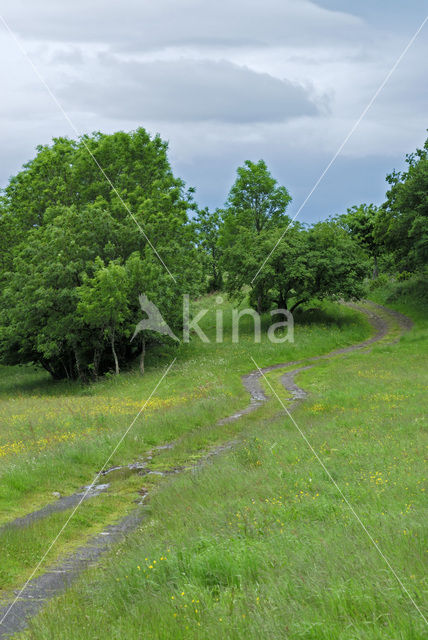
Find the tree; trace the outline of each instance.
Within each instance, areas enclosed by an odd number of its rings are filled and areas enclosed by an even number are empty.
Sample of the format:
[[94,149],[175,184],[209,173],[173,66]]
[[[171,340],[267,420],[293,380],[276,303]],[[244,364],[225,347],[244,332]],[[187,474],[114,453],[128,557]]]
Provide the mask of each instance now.
[[285,187],[279,186],[269,171],[265,162],[261,159],[256,163],[246,160],[243,167],[239,167],[237,171],[238,175],[230,191],[226,204],[224,217],[225,233],[229,235],[239,228],[245,228],[260,234],[263,230],[289,222],[284,213],[291,200],[291,196]]
[[123,324],[129,319],[127,275],[126,270],[121,264],[111,261],[106,266],[98,256],[95,262],[96,268],[93,278],[84,277],[83,283],[78,289],[78,299],[77,312],[81,315],[83,322],[89,326],[100,330],[101,335],[106,333],[109,339],[115,366],[115,372],[119,375],[119,363],[115,346],[115,337],[120,330],[121,335],[126,334],[128,328]]
[[[264,292],[264,303],[262,311],[276,307],[288,310],[292,313],[302,304],[314,298],[335,300],[360,298],[364,292],[363,281],[368,268],[366,255],[359,245],[334,221],[320,222],[309,228],[297,224],[287,229],[285,235],[282,229],[273,229],[261,235],[257,244],[253,244],[251,255],[244,251],[242,257],[251,273],[269,256],[269,257],[256,279],[260,278],[260,287]],[[259,290],[256,282],[250,294],[250,303],[257,308],[256,294]]]
[[264,259],[257,263],[254,258],[261,255],[261,248],[277,229],[284,229],[291,222],[284,212],[291,201],[291,196],[285,187],[279,186],[269,171],[264,160],[254,163],[246,160],[243,167],[238,167],[236,180],[230,191],[225,207],[221,235],[221,245],[223,249],[223,264],[227,275],[226,288],[232,295],[239,295],[244,285],[250,285],[252,289],[252,297],[255,298],[257,310],[262,313],[268,304],[268,286],[265,282],[265,277],[257,277],[254,287],[251,283],[251,279],[257,272]]
[[379,211],[375,227],[375,235],[378,242],[384,244],[393,254],[396,266],[400,270],[414,271],[423,267],[428,261],[428,138],[423,148],[405,157],[409,168],[404,172],[393,172],[387,176],[387,180],[391,187],[386,196],[386,200]]
[[364,279],[367,275],[369,267],[366,255],[359,244],[343,229],[333,220],[328,220],[313,225],[308,231],[307,254],[307,263],[310,276],[302,297],[301,303],[311,298],[337,300],[360,299],[364,294]]
[[[167,322],[176,322],[181,310],[181,293],[198,293],[201,289],[201,270],[197,260],[195,229],[187,214],[194,206],[190,189],[186,191],[182,181],[173,176],[167,157],[167,145],[156,135],[153,139],[142,128],[130,133],[119,132],[111,135],[97,133],[73,141],[66,138],[54,139],[52,144],[38,147],[37,154],[10,182],[3,194],[0,207],[0,230],[4,231],[8,250],[0,270],[0,280],[3,285],[0,297],[0,360],[5,363],[40,363],[55,377],[82,378],[108,370],[114,362],[115,369],[136,355],[139,344],[130,344],[130,335],[141,314],[138,302],[139,294],[153,295],[161,306]],[[120,284],[120,290],[109,295],[114,301],[109,308],[107,293],[117,280]],[[88,147],[114,185],[114,190],[94,162]],[[120,309],[129,310],[122,319],[116,306],[120,300]]]
[[209,274],[208,285],[208,291],[219,291],[222,287],[223,279],[220,262],[222,253],[219,243],[219,232],[222,221],[221,218],[221,213],[219,209],[211,212],[207,208],[198,210],[195,217],[195,221],[198,238],[198,243],[201,250],[201,260]]
[[14,249],[12,270],[4,275],[5,284],[2,294],[2,306],[0,312],[0,353],[5,364],[32,362],[41,364],[56,378],[86,377],[87,364],[92,361],[92,353],[99,343],[98,334],[85,327],[77,312],[78,290],[82,283],[84,273],[92,275],[98,256],[105,260],[113,259],[122,249],[118,233],[118,225],[109,213],[93,205],[89,205],[78,210],[74,207],[55,207],[45,214],[50,223],[32,229],[28,232],[25,240]]
[[381,249],[375,235],[375,226],[378,213],[378,208],[374,205],[361,204],[347,209],[347,214],[342,215],[337,218],[338,223],[351,235],[373,260],[373,278],[378,277],[378,259]]
[[343,227],[343,221],[330,221],[314,225],[309,229],[299,223],[292,223],[284,211],[291,199],[285,187],[279,187],[269,172],[264,162],[255,163],[248,162],[238,169],[238,177],[230,192],[225,208],[221,239],[224,254],[223,263],[226,275],[226,289],[233,296],[241,300],[249,292],[249,302],[260,313],[276,307],[294,311],[297,307],[313,298],[344,299],[359,298],[363,292],[363,279],[367,272],[367,258],[363,250],[356,241]]

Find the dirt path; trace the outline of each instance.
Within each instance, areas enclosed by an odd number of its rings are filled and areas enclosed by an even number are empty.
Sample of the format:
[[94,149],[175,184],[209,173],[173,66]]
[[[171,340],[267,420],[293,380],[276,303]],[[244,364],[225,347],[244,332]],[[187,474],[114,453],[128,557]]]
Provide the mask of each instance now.
[[[372,337],[360,343],[335,350],[330,353],[301,360],[282,363],[269,366],[242,376],[243,385],[250,394],[250,403],[247,407],[220,421],[223,424],[237,419],[253,411],[266,402],[267,397],[262,388],[260,382],[262,375],[275,370],[293,367],[298,367],[282,375],[281,381],[285,388],[291,392],[294,401],[301,400],[307,396],[306,392],[295,384],[294,379],[298,372],[312,368],[308,363],[332,358],[336,356],[353,352],[364,349],[377,342],[386,338],[389,332],[389,324],[379,312],[398,324],[402,333],[411,329],[413,323],[408,317],[380,305],[370,302],[368,308],[351,303],[347,305],[366,315],[375,332]],[[387,342],[393,344],[399,340],[400,336]]]
[[[93,564],[116,543],[123,539],[127,535],[138,528],[145,516],[144,501],[148,494],[144,493],[137,507],[116,523],[105,527],[103,531],[93,537],[86,543],[48,569],[41,575],[31,580],[21,594],[19,589],[15,591],[15,597],[10,596],[6,604],[0,605],[0,639],[7,638],[28,626],[28,621],[39,612],[46,602],[65,591],[71,584],[88,566]],[[237,444],[237,439],[214,447],[210,450],[193,465],[185,468],[177,468],[160,472],[143,469],[143,475],[154,473],[162,475],[167,475],[179,473],[183,471],[195,471],[205,465],[212,458]],[[38,511],[13,521],[8,526],[15,528],[27,525],[41,517],[40,512],[44,510]],[[58,512],[64,508],[60,498]],[[51,513],[56,509],[50,508],[44,515]],[[169,444],[157,449],[171,448]],[[114,468],[105,473],[118,469]]]
[[[0,606],[0,620],[4,619],[0,626],[0,640],[25,628],[30,618],[37,614],[47,601],[64,592],[67,588],[89,565],[93,564],[116,543],[138,527],[144,517],[144,507],[139,506],[117,523],[108,527],[40,576],[33,579],[13,605],[14,597],[10,597],[8,604]],[[312,368],[314,364],[309,363],[332,358],[366,348],[375,343],[388,337],[389,331],[389,324],[385,317],[397,323],[402,333],[411,329],[413,322],[402,314],[373,303],[366,303],[365,307],[353,304],[349,305],[366,315],[375,332],[372,337],[358,344],[335,350],[328,354],[309,358],[304,360],[281,363],[263,368],[242,376],[243,385],[250,395],[250,402],[247,407],[219,421],[218,424],[224,424],[235,420],[255,410],[267,401],[268,397],[263,391],[260,381],[261,375],[275,370],[294,367],[281,376],[282,385],[291,393],[292,403],[289,410],[308,396],[305,391],[295,383],[295,376],[302,371]],[[78,493],[71,496],[62,498],[55,503],[5,525],[20,528],[55,511],[61,511],[73,505]],[[235,440],[212,449],[195,465],[187,470],[203,466],[211,458],[236,444]],[[92,497],[96,497],[107,485],[99,485],[98,489]],[[157,449],[170,448],[175,445],[171,443]],[[400,339],[398,338],[388,341],[389,345]],[[186,469],[176,469],[175,474]]]

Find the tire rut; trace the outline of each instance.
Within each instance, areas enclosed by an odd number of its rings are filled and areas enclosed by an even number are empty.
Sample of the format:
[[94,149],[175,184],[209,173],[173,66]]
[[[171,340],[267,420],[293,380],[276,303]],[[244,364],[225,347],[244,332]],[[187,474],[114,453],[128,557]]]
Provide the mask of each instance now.
[[[47,601],[64,592],[81,573],[89,566],[97,562],[112,546],[138,527],[144,518],[144,509],[139,506],[115,524],[108,526],[83,545],[30,582],[11,608],[14,598],[10,597],[8,604],[0,606],[0,620],[6,616],[5,620],[0,624],[0,639],[4,639],[26,627],[29,620],[38,613]],[[292,403],[287,409],[291,410],[308,396],[307,392],[296,384],[295,378],[298,373],[312,368],[315,364],[308,364],[365,349],[387,337],[389,330],[389,323],[377,312],[381,312],[399,325],[401,333],[398,337],[387,344],[393,344],[400,339],[402,333],[411,329],[414,323],[406,316],[370,301],[365,307],[352,303],[347,303],[350,307],[365,314],[376,333],[372,337],[360,343],[331,351],[330,353],[301,360],[275,364],[246,374],[241,377],[243,385],[250,395],[250,403],[243,409],[217,422],[218,425],[229,423],[254,411],[265,403],[268,399],[261,385],[261,375],[280,369],[295,367],[281,376],[281,382],[286,390],[290,391]],[[238,439],[218,446],[211,450],[193,466],[180,469],[175,472],[200,468],[214,456],[237,445]],[[55,511],[55,506],[49,506],[16,520],[13,524],[21,526]],[[172,448],[175,443],[170,443],[156,449]],[[70,497],[62,499],[66,505],[68,500],[82,494],[74,494]],[[147,496],[144,493],[140,506]],[[63,504],[56,510],[63,510]]]

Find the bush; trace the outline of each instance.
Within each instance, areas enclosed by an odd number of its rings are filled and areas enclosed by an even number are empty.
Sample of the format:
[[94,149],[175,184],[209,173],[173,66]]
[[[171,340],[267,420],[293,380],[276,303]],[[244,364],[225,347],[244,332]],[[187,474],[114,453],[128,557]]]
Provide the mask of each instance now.
[[391,302],[399,300],[406,302],[407,299],[422,302],[426,301],[428,298],[428,274],[426,270],[424,272],[415,274],[408,279],[396,285],[392,291],[389,294],[387,298],[387,302]]
[[399,273],[396,278],[397,282],[400,282],[405,281],[411,278],[413,275],[411,272],[407,271],[403,271]]
[[376,279],[371,280],[369,284],[369,290],[372,291],[385,286],[390,282],[390,277],[386,274],[384,273],[379,275]]

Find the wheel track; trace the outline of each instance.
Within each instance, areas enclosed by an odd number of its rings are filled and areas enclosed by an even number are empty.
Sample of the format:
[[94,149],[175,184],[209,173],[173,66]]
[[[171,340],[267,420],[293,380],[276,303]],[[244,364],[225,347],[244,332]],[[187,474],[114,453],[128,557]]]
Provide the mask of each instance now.
[[[0,639],[4,639],[28,626],[29,620],[38,613],[47,601],[64,592],[85,569],[99,560],[112,546],[138,527],[145,516],[140,506],[115,524],[109,526],[40,576],[33,578],[11,609],[12,597],[6,605],[0,606],[0,620],[6,615],[5,619],[0,625]],[[387,337],[389,332],[389,323],[378,313],[380,312],[398,324],[401,330],[400,335],[387,343],[392,344],[399,340],[402,333],[411,329],[414,323],[404,315],[370,301],[365,307],[348,302],[348,306],[365,314],[376,333],[372,337],[358,344],[334,350],[330,353],[305,359],[276,364],[253,371],[241,377],[243,385],[250,395],[250,403],[243,409],[217,422],[218,425],[229,423],[256,410],[265,403],[268,399],[260,383],[262,375],[275,370],[294,367],[291,371],[285,372],[280,379],[285,389],[290,392],[292,401],[289,410],[293,409],[308,396],[307,392],[294,381],[298,373],[313,368],[315,362],[332,358],[365,349]],[[186,470],[199,468],[213,457],[235,445],[237,439],[216,447],[207,453],[197,464]],[[18,520],[31,523],[31,513]],[[50,508],[46,513],[51,513],[56,509]],[[175,443],[171,443],[166,447],[171,448]]]

